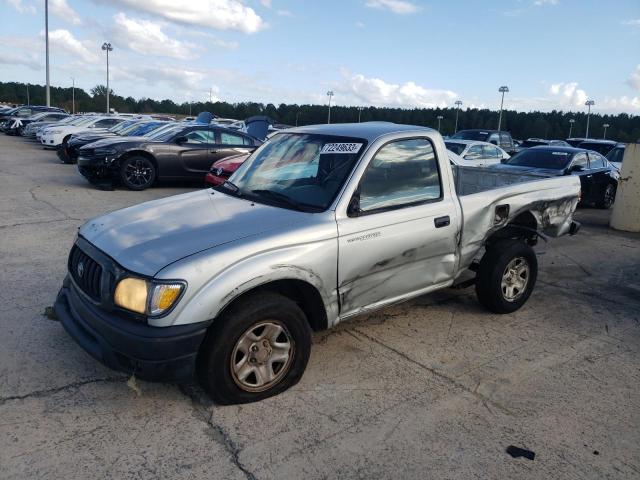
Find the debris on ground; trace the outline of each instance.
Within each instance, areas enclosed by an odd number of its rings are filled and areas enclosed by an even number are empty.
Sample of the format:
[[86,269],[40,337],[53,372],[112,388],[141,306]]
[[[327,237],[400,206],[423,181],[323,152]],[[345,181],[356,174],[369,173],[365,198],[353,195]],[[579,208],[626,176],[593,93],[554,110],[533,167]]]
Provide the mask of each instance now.
[[127,386],[135,392],[137,396],[141,396],[142,392],[136,381],[135,375],[131,375],[131,376],[126,383]]
[[59,321],[59,319],[53,307],[51,306],[47,306],[44,311],[43,316],[44,316],[51,320],[55,321]]
[[523,457],[529,460],[535,460],[535,452],[525,449],[511,445],[507,447],[506,452],[514,458],[518,458]]

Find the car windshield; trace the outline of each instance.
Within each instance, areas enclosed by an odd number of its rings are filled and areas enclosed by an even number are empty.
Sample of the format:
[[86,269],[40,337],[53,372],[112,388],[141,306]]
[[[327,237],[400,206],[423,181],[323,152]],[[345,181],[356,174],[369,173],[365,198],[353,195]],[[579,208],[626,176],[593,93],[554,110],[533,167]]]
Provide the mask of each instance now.
[[124,121],[120,123],[119,123],[108,129],[108,131],[112,133],[123,134],[124,131],[134,126],[139,122],[135,121]]
[[78,119],[76,120],[78,121],[71,122],[71,125],[78,126],[83,126],[93,122],[95,119],[95,117],[82,117]]
[[367,143],[364,139],[314,134],[281,133],[275,136],[252,155],[221,188],[226,192],[257,201],[287,208],[309,211],[324,211],[330,206],[345,180],[365,149]]
[[157,129],[165,125],[165,122],[155,121],[157,122],[147,122],[143,124],[139,125],[134,129],[130,131],[128,135],[133,136],[146,136],[152,133]]
[[609,162],[622,163],[624,155],[625,148],[616,147],[608,153],[606,157]]
[[170,128],[161,128],[146,136],[152,139],[158,141],[167,141],[171,139],[177,133],[183,130],[185,127],[179,127],[173,126]]
[[506,163],[509,165],[531,167],[545,169],[561,170],[566,168],[570,162],[572,156],[570,153],[561,151],[529,149],[518,153],[509,159]]
[[462,155],[461,154],[465,149],[467,145],[463,143],[451,142],[445,142],[445,145],[447,149],[453,152],[458,155]]
[[454,139],[466,140],[481,141],[486,141],[491,132],[487,131],[482,131],[464,130],[454,134],[449,138]]

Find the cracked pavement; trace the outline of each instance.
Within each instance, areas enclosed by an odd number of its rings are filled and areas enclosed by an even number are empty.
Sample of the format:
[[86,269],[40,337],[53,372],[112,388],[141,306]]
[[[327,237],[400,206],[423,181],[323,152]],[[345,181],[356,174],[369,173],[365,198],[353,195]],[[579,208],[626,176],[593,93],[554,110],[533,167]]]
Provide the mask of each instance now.
[[[341,324],[333,330],[315,335],[312,354],[306,374],[297,386],[277,397],[255,404],[222,407],[212,404],[196,384],[175,385],[137,381],[140,393],[127,386],[128,377],[103,367],[80,349],[57,323],[43,314],[53,302],[65,273],[67,255],[79,225],[93,216],[129,205],[190,190],[195,186],[161,187],[142,192],[94,190],[68,165],[62,165],[54,154],[29,141],[0,135],[0,326],[0,478],[219,478],[223,479],[328,478],[638,478],[640,474],[640,284],[640,236],[607,230],[608,212],[583,208],[576,217],[584,224],[578,237],[553,240],[536,248],[541,266],[537,287],[526,306],[514,314],[502,316],[487,313],[477,303],[472,289],[442,291]],[[535,451],[535,461],[512,458],[504,451],[509,444]]]

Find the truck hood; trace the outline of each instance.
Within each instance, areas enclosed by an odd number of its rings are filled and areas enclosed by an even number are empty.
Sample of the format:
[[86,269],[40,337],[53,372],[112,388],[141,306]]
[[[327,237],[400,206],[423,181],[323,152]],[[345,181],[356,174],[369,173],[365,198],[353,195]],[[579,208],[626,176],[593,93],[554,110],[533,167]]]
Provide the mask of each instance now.
[[170,264],[190,255],[224,244],[302,223],[309,214],[260,204],[232,197],[217,191],[207,189],[144,203],[107,214],[90,220],[80,228],[79,234],[112,258],[123,267],[133,272],[149,276],[153,276]]

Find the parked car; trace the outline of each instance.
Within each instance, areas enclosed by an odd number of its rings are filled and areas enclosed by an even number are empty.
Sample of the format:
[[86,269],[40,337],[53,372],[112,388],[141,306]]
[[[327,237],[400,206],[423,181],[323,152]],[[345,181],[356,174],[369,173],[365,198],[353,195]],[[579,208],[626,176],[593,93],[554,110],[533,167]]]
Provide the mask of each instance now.
[[442,137],[433,129],[379,122],[301,127],[277,135],[255,152],[227,182],[215,188],[143,203],[92,219],[81,227],[68,259],[68,272],[53,308],[65,329],[90,355],[112,368],[154,380],[182,380],[197,375],[208,393],[219,403],[246,403],[275,395],[294,385],[303,375],[310,354],[312,330],[323,330],[355,316],[452,285],[470,270],[477,272],[476,293],[483,306],[496,313],[510,313],[522,307],[534,290],[538,265],[533,247],[540,231],[554,237],[578,231],[572,219],[581,186],[576,176],[549,178],[474,168],[459,168],[456,187]]
[[79,150],[78,165],[80,173],[93,183],[99,184],[119,182],[127,188],[134,190],[143,190],[153,185],[156,180],[202,180],[210,168],[212,162],[230,156],[253,151],[261,144],[259,140],[239,132],[220,127],[194,124],[190,125],[179,124],[173,128],[164,131],[160,134],[147,137],[127,137],[106,139],[86,145]]
[[578,147],[580,144],[588,139],[580,137],[575,137],[573,138],[567,138],[566,141],[570,146],[574,147]]
[[66,113],[63,109],[55,107],[51,107],[36,105],[24,105],[19,107],[18,107],[4,111],[5,112],[0,112],[0,122],[7,120],[9,117],[26,118],[36,113],[48,111],[55,112]]
[[81,121],[76,124],[59,125],[48,127],[44,131],[40,140],[43,146],[48,147],[57,147],[70,138],[72,134],[87,130],[96,130],[100,129],[104,131],[126,120],[125,118],[110,116],[102,116],[94,115],[85,117],[83,122]]
[[69,115],[65,113],[52,111],[48,111],[44,112],[40,112],[25,118],[11,117],[4,122],[3,131],[8,135],[22,135],[23,131],[29,124],[42,121],[43,122],[55,122],[63,119],[69,117]]
[[134,137],[143,136],[170,122],[154,120],[129,120],[116,125],[105,131],[93,132],[81,132],[77,134],[73,134],[67,141],[62,143],[60,147],[57,151],[57,155],[63,163],[72,164],[77,163],[78,154],[81,147],[105,138]]
[[61,126],[76,125],[87,122],[91,115],[74,115],[56,122],[44,123],[43,125],[39,126],[35,129],[35,137],[38,143],[41,143],[42,136],[48,127],[52,126],[61,127]]
[[620,172],[622,168],[622,163],[624,155],[626,145],[619,142],[614,148],[610,150],[606,157],[609,163],[613,166]]
[[521,149],[526,148],[530,148],[536,146],[553,146],[570,147],[571,145],[565,141],[561,140],[549,140],[537,138],[530,138],[522,142],[519,146]]
[[543,146],[529,148],[515,155],[505,162],[506,167],[522,172],[529,173],[538,172],[542,174],[553,176],[573,175],[579,177],[581,184],[581,199],[583,203],[595,204],[597,207],[607,209],[611,207],[614,202],[618,184],[619,176],[618,171],[607,162],[606,158],[597,152],[571,147],[561,147]]
[[61,124],[65,124],[77,117],[70,115],[65,115],[60,118],[55,118],[41,119],[28,123],[22,130],[20,134],[24,137],[29,138],[35,138],[37,130],[56,123]]
[[449,138],[449,140],[468,140],[485,142],[493,144],[500,147],[510,155],[516,152],[516,147],[510,133],[505,131],[490,130],[484,129],[468,129],[466,130],[460,130]]
[[497,146],[486,142],[467,140],[456,140],[450,139],[445,141],[445,145],[447,149],[453,152],[462,158],[465,165],[470,166],[485,166],[493,164],[498,164],[511,157],[504,150]]
[[586,140],[582,142],[578,145],[578,148],[595,151],[603,155],[607,155],[619,142],[608,140],[595,140]]

